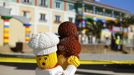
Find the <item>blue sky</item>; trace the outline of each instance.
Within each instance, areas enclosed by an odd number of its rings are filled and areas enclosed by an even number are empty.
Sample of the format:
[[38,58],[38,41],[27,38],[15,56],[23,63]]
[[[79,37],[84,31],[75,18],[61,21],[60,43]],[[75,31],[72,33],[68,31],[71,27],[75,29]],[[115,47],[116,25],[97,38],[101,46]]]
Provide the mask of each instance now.
[[129,11],[129,12],[134,14],[134,0],[95,0],[97,1],[101,2],[99,3],[107,4],[111,6],[112,6],[124,9]]

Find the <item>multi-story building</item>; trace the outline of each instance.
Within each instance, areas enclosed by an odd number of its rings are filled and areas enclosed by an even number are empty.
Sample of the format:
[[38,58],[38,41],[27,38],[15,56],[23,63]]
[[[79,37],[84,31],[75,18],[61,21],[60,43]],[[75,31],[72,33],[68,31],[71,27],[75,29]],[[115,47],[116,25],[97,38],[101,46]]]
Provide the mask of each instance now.
[[[0,8],[4,9],[2,10],[0,10],[0,16],[1,16],[0,21],[0,46],[3,46],[4,43],[8,43],[11,46],[15,46],[15,43],[19,41],[19,42],[23,42],[28,41],[31,34],[35,34],[41,32],[52,32],[56,33],[59,25],[60,25],[61,22],[67,21],[76,22],[76,16],[81,15],[82,15],[82,18],[86,18],[88,17],[96,19],[109,20],[116,20],[116,18],[120,18],[120,19],[127,14],[127,12],[121,9],[116,8],[106,5],[95,2],[93,1],[95,0],[0,0]],[[7,13],[8,12],[9,12],[8,16],[3,13]],[[26,20],[26,25],[22,20]],[[7,10],[5,9],[10,9],[10,11],[5,11]],[[2,13],[5,15],[1,15]],[[26,19],[27,19],[30,21],[27,21]],[[25,19],[24,16],[25,17],[27,18]],[[10,23],[10,27],[9,25]],[[27,23],[28,22],[28,25]]]
[[[3,42],[8,43],[9,43],[10,46],[15,46],[15,43],[19,41],[19,42],[23,42],[28,41],[31,34],[33,34],[41,32],[52,32],[57,33],[58,26],[63,22],[65,21],[69,21],[74,22],[75,20],[75,15],[76,15],[74,7],[74,3],[66,1],[58,0],[0,0],[0,7],[4,9],[2,10],[0,10],[2,13],[9,12],[9,11],[5,11],[6,9],[10,9],[10,13],[11,14],[5,15],[0,15],[2,17],[10,16],[13,17],[8,20],[8,21],[8,25],[10,22],[10,26],[9,27],[4,29],[4,24],[7,24],[7,23],[5,23],[4,19],[1,18],[0,21],[1,25],[0,23],[0,45],[3,45]],[[21,17],[25,17],[29,19],[30,20],[29,23],[31,25],[28,29],[23,22],[19,20],[25,19]],[[7,30],[8,32],[6,33],[2,31]],[[15,16],[20,16],[16,18]]]
[[[117,20],[121,20],[120,21],[125,17],[130,15],[130,13],[126,10],[110,6],[105,4],[100,4],[102,3],[95,2],[95,0],[77,0],[76,7],[77,5],[77,12],[76,10],[77,15],[76,22],[78,26],[78,28],[82,28],[86,27],[88,19],[93,20],[94,20],[94,22],[98,21],[98,20],[103,22],[104,27],[106,26],[106,22],[109,21],[117,22]],[[102,29],[101,34],[101,40],[103,41],[105,40],[105,36],[111,37],[111,34],[114,32],[118,32],[122,31],[122,27],[114,26],[113,25],[112,30],[106,29]],[[125,31],[126,33],[126,28]],[[90,29],[89,30],[90,32]]]

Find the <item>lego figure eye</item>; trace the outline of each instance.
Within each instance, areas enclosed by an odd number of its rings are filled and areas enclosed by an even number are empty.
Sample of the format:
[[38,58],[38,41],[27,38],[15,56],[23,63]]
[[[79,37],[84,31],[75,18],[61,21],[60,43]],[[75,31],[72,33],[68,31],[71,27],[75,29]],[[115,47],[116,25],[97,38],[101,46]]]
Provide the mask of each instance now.
[[38,59],[41,60],[41,58]]
[[44,60],[47,60],[48,56],[49,55],[45,55],[44,58]]
[[44,57],[44,60],[47,60],[47,57]]

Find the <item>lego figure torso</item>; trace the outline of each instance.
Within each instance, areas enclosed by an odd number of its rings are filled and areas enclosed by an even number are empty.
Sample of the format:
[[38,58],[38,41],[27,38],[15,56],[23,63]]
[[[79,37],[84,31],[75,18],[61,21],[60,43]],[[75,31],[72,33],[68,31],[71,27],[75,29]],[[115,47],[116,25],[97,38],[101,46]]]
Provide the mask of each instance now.
[[57,66],[56,67],[51,69],[43,70],[39,68],[36,69],[36,75],[62,75],[63,74],[63,70],[61,66],[59,65]]

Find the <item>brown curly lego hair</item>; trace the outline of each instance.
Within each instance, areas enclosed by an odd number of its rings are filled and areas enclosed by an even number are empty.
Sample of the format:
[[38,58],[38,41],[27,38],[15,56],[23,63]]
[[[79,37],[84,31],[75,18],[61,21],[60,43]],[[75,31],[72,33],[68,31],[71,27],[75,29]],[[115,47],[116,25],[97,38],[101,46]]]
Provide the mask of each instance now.
[[61,23],[58,29],[58,33],[60,36],[60,38],[68,37],[69,36],[73,36],[77,37],[77,28],[75,24],[71,22],[67,21],[62,23]]
[[72,36],[68,37],[65,38],[61,39],[60,38],[60,43],[58,45],[58,52],[57,50],[58,55],[62,54],[63,55],[66,57],[68,57],[72,55],[74,55],[78,57],[79,57],[79,55],[81,48],[79,41],[74,37]]

